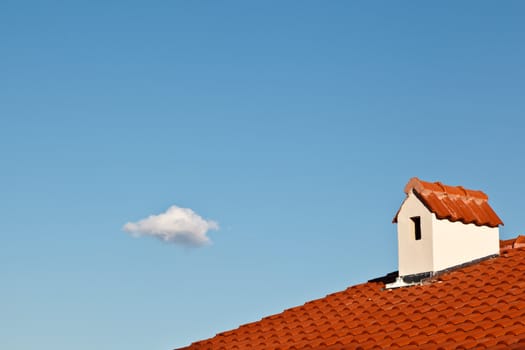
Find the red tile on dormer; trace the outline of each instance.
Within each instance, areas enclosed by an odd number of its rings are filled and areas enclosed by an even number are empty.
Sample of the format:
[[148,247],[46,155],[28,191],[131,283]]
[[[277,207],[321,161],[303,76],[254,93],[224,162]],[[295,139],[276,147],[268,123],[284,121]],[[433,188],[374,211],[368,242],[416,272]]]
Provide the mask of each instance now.
[[[420,180],[416,178],[412,178],[406,186],[405,191],[406,194],[413,191],[416,195],[430,211],[434,213],[438,219],[446,219],[454,222],[459,221],[467,224],[472,223],[479,226],[483,226],[496,227],[504,224],[488,203],[488,196],[481,191],[467,190],[460,186],[449,186],[438,183],[432,183]],[[397,222],[397,213],[393,220],[393,222]]]

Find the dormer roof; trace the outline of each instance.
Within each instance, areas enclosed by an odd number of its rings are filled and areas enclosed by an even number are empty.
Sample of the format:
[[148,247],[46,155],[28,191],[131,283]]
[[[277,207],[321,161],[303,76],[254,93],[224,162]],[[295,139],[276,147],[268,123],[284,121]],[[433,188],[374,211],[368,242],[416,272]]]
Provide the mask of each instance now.
[[[504,224],[488,203],[488,197],[483,191],[466,189],[461,186],[451,186],[445,185],[440,182],[427,182],[414,177],[406,185],[404,191],[408,195],[412,192],[425,206],[429,211],[435,214],[438,219],[445,219],[454,222],[458,221],[467,224],[473,224],[481,226],[497,227]],[[399,211],[394,218],[392,222],[397,223]]]

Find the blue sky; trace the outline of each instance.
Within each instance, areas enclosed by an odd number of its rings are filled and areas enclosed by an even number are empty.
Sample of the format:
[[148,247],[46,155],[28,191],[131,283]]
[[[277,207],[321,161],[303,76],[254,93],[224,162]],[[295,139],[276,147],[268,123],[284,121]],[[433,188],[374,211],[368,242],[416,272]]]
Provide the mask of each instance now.
[[[391,220],[404,197],[402,189],[411,176],[485,191],[505,223],[500,236],[507,239],[523,232],[524,162],[525,59],[523,3],[475,1],[457,3],[309,1],[219,2],[206,1],[154,2],[122,1],[1,1],[0,8],[0,206],[2,222],[0,252],[0,348],[13,350],[40,349],[172,349],[397,269],[396,230]],[[122,230],[124,225],[165,211],[172,205],[189,208],[206,220],[215,220],[221,229],[207,232],[212,243],[197,247],[163,242],[153,237],[133,237]]]

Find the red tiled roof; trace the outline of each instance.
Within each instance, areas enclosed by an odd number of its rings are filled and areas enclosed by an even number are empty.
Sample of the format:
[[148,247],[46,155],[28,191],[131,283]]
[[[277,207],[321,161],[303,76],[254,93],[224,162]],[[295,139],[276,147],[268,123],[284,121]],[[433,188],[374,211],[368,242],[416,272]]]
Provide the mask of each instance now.
[[[472,223],[479,226],[497,227],[504,224],[488,203],[488,197],[485,193],[481,191],[465,189],[461,186],[450,186],[437,182],[432,183],[420,180],[414,177],[408,183],[405,187],[404,192],[408,195],[412,191],[431,212],[435,214],[438,219],[446,219],[450,221],[460,221],[466,224]],[[398,212],[393,220],[395,224],[397,221]]]
[[519,236],[513,239],[505,240],[500,240],[500,249],[502,252],[506,251],[510,249],[519,248],[525,247],[525,236],[521,235],[519,235]]
[[210,339],[196,342],[182,350],[232,350],[236,349],[271,350],[325,349],[329,350],[352,349],[435,349],[439,348],[470,349],[525,349],[525,248],[515,248],[524,238],[519,238],[502,242],[503,248],[500,256],[443,274],[422,285],[396,289],[384,290],[384,281],[376,280],[350,287],[345,290],[265,318],[257,322],[246,324],[234,330],[221,333]]

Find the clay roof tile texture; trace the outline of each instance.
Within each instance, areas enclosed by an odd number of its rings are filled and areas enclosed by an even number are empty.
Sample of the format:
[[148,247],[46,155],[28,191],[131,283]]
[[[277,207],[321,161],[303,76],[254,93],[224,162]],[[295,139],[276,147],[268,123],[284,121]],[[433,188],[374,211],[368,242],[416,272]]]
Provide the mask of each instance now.
[[[496,227],[503,224],[502,220],[498,216],[488,203],[488,196],[482,191],[466,189],[461,186],[451,186],[445,185],[439,182],[427,182],[414,177],[406,185],[404,191],[408,196],[411,192],[415,194],[424,205],[439,219],[445,219],[454,222],[458,221],[467,224],[474,224],[480,226]],[[392,221],[396,224],[398,213]]]
[[347,349],[422,348],[435,349],[439,346],[444,349],[498,348],[525,349],[525,256],[524,235],[514,239],[501,242],[502,252],[500,256],[448,272],[422,285],[404,288],[384,290],[385,284],[378,279],[367,282],[287,310],[281,313],[218,335],[207,340],[200,341],[181,349],[188,350],[204,349],[209,350],[247,349],[260,350],[323,349]]

